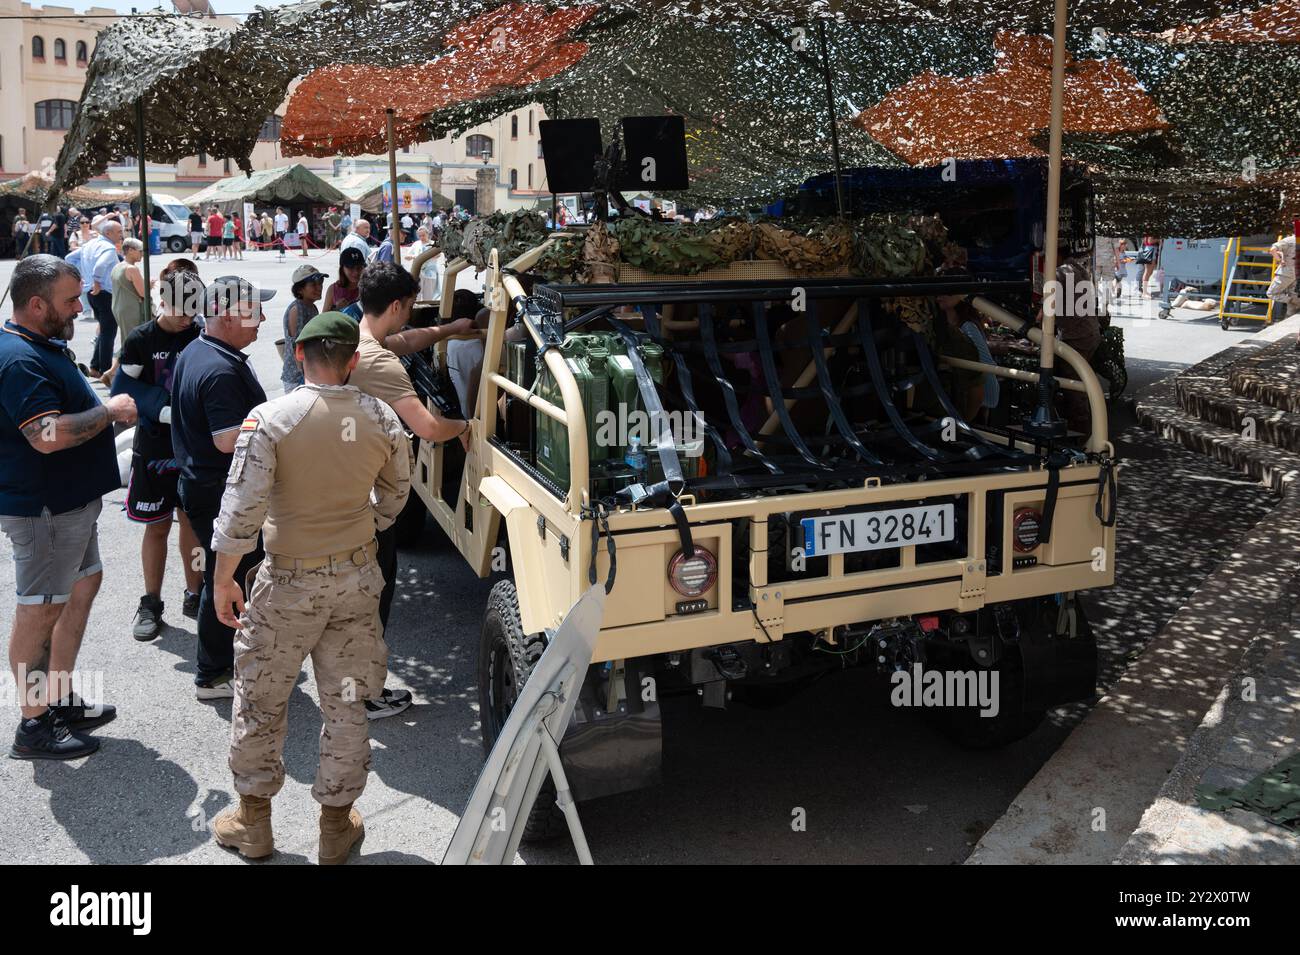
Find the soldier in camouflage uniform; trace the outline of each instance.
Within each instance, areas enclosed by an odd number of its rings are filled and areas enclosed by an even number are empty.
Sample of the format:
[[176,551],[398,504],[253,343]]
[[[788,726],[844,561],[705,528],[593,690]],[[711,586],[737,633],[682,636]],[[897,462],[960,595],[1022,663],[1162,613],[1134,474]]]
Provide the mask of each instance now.
[[[314,797],[322,805],[319,862],[341,864],[364,833],[360,814],[351,806],[365,787],[369,765],[368,722],[363,702],[385,684],[387,651],[379,627],[379,598],[385,583],[376,560],[375,532],[393,524],[409,492],[409,454],[403,425],[388,405],[345,384],[357,360],[358,324],[339,312],[326,312],[305,324],[295,346],[307,383],[287,395],[255,406],[241,428],[212,540],[217,557],[214,588],[218,617],[238,631],[235,642],[232,736],[229,763],[241,803],[213,821],[215,840],[254,859],[273,852],[269,801],[284,784],[282,756],[288,700],[306,657],[311,656],[324,719]],[[246,608],[233,574],[241,556],[254,546],[261,530],[267,555],[258,570]]]

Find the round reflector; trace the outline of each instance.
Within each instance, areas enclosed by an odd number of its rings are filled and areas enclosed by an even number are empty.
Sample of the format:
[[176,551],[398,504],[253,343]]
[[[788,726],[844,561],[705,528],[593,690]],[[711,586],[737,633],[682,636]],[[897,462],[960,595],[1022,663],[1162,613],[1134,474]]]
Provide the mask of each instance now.
[[1041,522],[1041,513],[1033,508],[1021,508],[1016,511],[1013,518],[1013,545],[1015,550],[1022,553],[1030,552],[1038,547]]
[[670,584],[676,592],[685,597],[697,597],[706,592],[715,583],[717,567],[715,558],[711,553],[697,546],[692,556],[688,557],[680,549],[669,562],[668,577]]

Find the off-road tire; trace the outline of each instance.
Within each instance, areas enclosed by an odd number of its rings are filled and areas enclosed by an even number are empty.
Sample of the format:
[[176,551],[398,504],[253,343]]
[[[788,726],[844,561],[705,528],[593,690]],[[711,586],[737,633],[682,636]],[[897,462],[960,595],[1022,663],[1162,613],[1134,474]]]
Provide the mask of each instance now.
[[1032,733],[1045,720],[1046,710],[1026,710],[1020,701],[1023,679],[1018,650],[1005,653],[999,664],[999,712],[994,717],[982,717],[977,708],[947,708],[926,710],[928,718],[939,731],[963,748],[978,750],[997,749],[1018,741]]
[[[503,580],[495,584],[489,596],[481,633],[478,669],[479,705],[482,738],[485,754],[490,752],[522,687],[546,648],[547,642],[544,634],[525,634],[522,629],[517,592],[513,581]],[[567,833],[567,823],[556,802],[556,792],[553,780],[548,776],[540,790],[526,822],[522,837],[525,842],[549,841]]]

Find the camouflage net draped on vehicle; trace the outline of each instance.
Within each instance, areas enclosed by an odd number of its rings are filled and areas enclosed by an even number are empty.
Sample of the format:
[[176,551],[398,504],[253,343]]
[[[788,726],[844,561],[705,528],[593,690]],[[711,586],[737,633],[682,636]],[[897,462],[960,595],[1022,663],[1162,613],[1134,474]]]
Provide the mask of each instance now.
[[[723,218],[695,223],[659,222],[635,217],[594,225],[581,233],[559,233],[532,271],[548,281],[612,281],[619,263],[634,266],[656,274],[693,275],[740,261],[772,260],[797,273],[840,273],[880,279],[927,275],[948,262],[952,244],[937,219],[901,220],[883,216],[855,220],[823,219],[756,221],[740,218]],[[481,221],[508,222],[510,216]],[[489,245],[499,239],[484,239]]]
[[[946,0],[842,2],[679,3],[648,0],[559,5],[485,0],[315,0],[256,13],[235,31],[168,14],[131,18],[103,31],[90,66],[85,93],[59,158],[56,187],[83,183],[111,159],[135,154],[135,103],[144,101],[148,158],[169,163],[198,152],[234,159],[246,170],[264,120],[280,107],[294,78],[303,78],[286,112],[280,146],[286,154],[330,155],[382,149],[385,111],[393,108],[399,147],[459,131],[536,101],[553,116],[600,118],[607,142],[623,116],[677,114],[686,119],[692,200],[747,210],[833,168],[820,36],[824,28],[843,166],[933,164],[947,159],[1039,155],[1045,147],[1050,41],[1041,35],[1051,18],[1048,0],[970,0],[954,24]],[[1090,165],[1100,177],[1102,230],[1117,235],[1139,215],[1146,231],[1194,236],[1240,234],[1273,228],[1283,220],[1289,193],[1272,177],[1296,171],[1300,136],[1300,4],[1177,0],[1153,6],[1132,0],[1074,0],[1071,8],[1064,153]],[[1179,185],[1177,206],[1163,200],[1169,184]]]

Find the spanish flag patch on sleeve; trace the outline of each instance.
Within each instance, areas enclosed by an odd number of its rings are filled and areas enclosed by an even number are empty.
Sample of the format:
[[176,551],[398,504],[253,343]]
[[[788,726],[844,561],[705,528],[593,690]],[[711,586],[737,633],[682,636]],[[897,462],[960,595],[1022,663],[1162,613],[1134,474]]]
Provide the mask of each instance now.
[[257,430],[259,423],[259,419],[255,417],[251,416],[244,419],[243,423],[241,425],[240,430],[249,432]]

